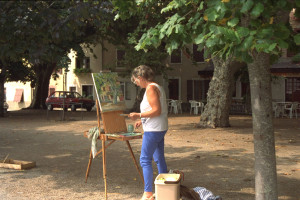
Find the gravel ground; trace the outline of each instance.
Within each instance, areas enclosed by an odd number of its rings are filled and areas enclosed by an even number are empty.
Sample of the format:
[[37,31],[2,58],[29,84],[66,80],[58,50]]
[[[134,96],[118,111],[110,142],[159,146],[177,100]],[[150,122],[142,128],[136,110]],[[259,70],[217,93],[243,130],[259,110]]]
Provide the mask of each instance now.
[[[61,121],[61,112],[57,110],[50,112],[47,120],[46,111],[26,110],[9,112],[7,116],[0,119],[0,161],[7,156],[11,159],[29,161],[35,161],[38,166],[29,170],[16,170],[0,168],[0,200],[35,200],[44,199],[48,200],[67,199],[73,200],[80,199],[87,200],[104,199],[104,185],[102,177],[102,160],[100,156],[93,160],[89,179],[85,184],[85,175],[91,143],[88,139],[83,137],[83,132],[97,125],[96,118],[96,112],[67,112],[65,121]],[[190,188],[201,186],[210,190],[216,195],[222,196],[224,200],[254,200],[254,160],[252,134],[252,120],[250,116],[234,116],[230,117],[232,128],[202,129],[195,129],[195,125],[199,120],[199,116],[186,114],[177,116],[171,115],[169,119],[170,128],[166,136],[165,152],[168,168],[183,171],[185,176],[182,184]],[[279,200],[300,200],[300,119],[290,119],[283,118],[274,120],[275,128],[277,161]],[[125,142],[116,142],[107,149],[107,172],[108,200],[130,199],[135,200],[140,199],[143,192],[143,185],[132,161]],[[132,147],[138,161],[142,139],[131,140]],[[97,148],[101,146],[100,141]]]

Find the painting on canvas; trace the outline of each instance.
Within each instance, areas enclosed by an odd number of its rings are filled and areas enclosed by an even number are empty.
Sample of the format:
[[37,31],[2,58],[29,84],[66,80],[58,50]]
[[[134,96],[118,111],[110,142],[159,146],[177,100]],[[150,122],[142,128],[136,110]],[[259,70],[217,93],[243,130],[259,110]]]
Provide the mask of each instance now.
[[116,111],[124,110],[126,109],[124,100],[124,96],[122,92],[120,82],[118,81],[118,77],[117,73],[113,72],[101,72],[99,73],[92,73],[92,76],[97,96],[100,106],[101,112]]

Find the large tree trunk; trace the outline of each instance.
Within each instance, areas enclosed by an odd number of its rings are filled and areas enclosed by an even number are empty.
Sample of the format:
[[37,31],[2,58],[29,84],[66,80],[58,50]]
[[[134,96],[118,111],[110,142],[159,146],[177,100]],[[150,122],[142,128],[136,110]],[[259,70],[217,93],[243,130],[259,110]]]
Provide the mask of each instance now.
[[201,115],[200,121],[199,123],[199,127],[207,127],[211,128],[222,127],[230,127],[229,119],[230,103],[231,105],[232,94],[235,81],[234,80],[234,74],[240,66],[238,63],[232,63],[231,57],[226,60],[216,57],[213,58],[214,70],[213,77],[209,84],[209,88],[207,96],[207,103],[205,106],[204,111]]
[[273,123],[272,106],[271,83],[270,65],[269,60],[269,55],[265,53],[260,53],[254,52],[252,55],[254,62],[248,65],[249,76],[250,80],[251,98],[253,122],[254,145],[255,161],[255,195],[257,200],[278,200],[277,191],[277,184],[276,163],[274,137]]
[[51,64],[41,64],[38,66],[36,68],[35,73],[36,71],[37,80],[35,88],[35,91],[33,99],[29,108],[37,109],[41,109],[46,108],[45,101],[48,95],[49,84],[51,76],[56,66],[57,65],[53,63]]
[[4,88],[5,78],[5,74],[6,70],[4,66],[2,66],[0,75],[0,117],[3,117],[4,115],[4,107],[3,109],[4,101]]

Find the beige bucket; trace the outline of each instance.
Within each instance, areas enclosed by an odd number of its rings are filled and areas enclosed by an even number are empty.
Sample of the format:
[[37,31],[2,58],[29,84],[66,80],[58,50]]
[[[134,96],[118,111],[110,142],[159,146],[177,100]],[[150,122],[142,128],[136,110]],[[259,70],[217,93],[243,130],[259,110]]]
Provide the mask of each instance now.
[[160,174],[156,177],[155,182],[155,199],[158,200],[179,200],[180,198],[180,185],[181,175],[179,174],[174,174],[167,173],[163,174]]

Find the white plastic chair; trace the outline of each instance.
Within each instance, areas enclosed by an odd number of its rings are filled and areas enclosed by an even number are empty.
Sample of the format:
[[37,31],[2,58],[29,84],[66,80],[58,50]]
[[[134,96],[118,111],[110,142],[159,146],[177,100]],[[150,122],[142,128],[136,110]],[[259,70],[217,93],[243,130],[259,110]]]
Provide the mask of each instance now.
[[182,105],[181,107],[182,101],[180,100],[177,101],[177,105],[178,113],[179,111],[182,115]]
[[196,100],[190,100],[189,103],[191,104],[190,113],[191,115],[193,108],[194,110],[194,114],[197,115],[199,111],[200,108],[200,113],[202,113],[204,108],[204,103],[195,101]]
[[292,118],[293,118],[293,115],[294,113],[297,119],[297,111],[298,103],[296,102],[294,102],[290,104],[285,104],[284,111],[288,111],[289,113],[289,117]]
[[192,100],[189,100],[190,105],[191,103],[190,114],[192,113],[192,110],[193,108],[195,113],[196,104],[196,101]]
[[177,100],[170,100],[169,105],[168,105],[170,108],[170,113],[174,112],[172,113],[177,114],[178,114],[178,104]]

